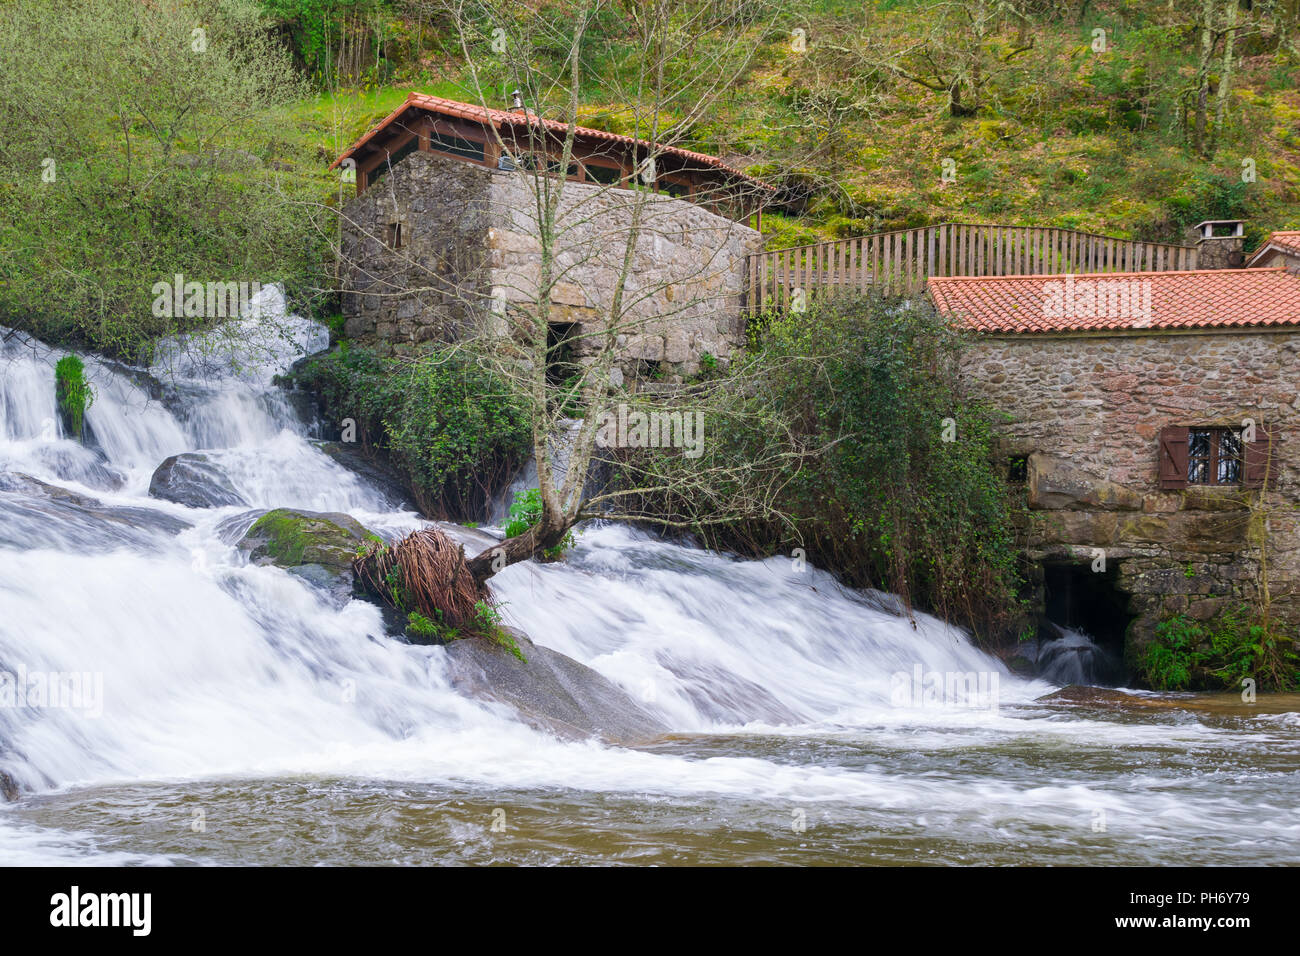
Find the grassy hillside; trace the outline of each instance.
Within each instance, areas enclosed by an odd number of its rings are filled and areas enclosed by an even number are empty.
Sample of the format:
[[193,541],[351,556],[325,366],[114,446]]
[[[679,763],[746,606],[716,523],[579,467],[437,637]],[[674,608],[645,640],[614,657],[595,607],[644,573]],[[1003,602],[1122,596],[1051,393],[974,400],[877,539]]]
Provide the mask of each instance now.
[[[1204,3],[1197,2],[1048,4],[933,0],[816,1],[765,9],[743,36],[755,54],[743,80],[710,106],[710,120],[682,130],[685,146],[719,154],[786,187],[787,210],[764,219],[773,245],[951,220],[1042,224],[1177,241],[1187,225],[1205,218],[1248,218],[1253,240],[1273,228],[1300,226],[1300,59],[1296,51],[1298,4],[1239,11],[1221,125],[1211,152],[1190,143]],[[284,116],[295,160],[324,163],[414,90],[476,100],[464,59],[435,14],[381,4],[385,17],[353,20],[350,29],[369,38],[374,48],[356,82],[297,105]],[[624,132],[630,97],[620,97],[619,64],[635,53],[629,19],[598,17],[585,62],[602,81],[583,88],[581,122]],[[1220,37],[1208,58],[1209,111],[1213,120],[1224,53]],[[948,85],[956,78],[965,115],[954,115]],[[1225,26],[1226,5],[1220,0],[1214,25]],[[1242,181],[1245,161],[1253,161],[1254,182]],[[541,8],[563,12],[565,0]]]
[[[564,117],[570,79],[565,62],[582,22],[577,119],[590,126],[634,134],[647,64],[662,65],[666,140],[718,155],[779,186],[782,206],[763,218],[772,247],[951,220],[1056,225],[1176,242],[1187,225],[1206,218],[1246,218],[1252,243],[1272,228],[1300,226],[1300,0],[1069,0],[805,0],[678,0],[651,6],[631,0],[137,0],[32,0],[0,9],[0,137],[0,321],[47,338],[133,356],[157,336],[201,324],[202,316],[153,315],[155,283],[179,273],[200,281],[281,280],[300,308],[328,316],[336,306],[333,250],[339,223],[330,210],[353,193],[328,164],[414,89],[462,99],[506,103],[510,89],[522,84],[531,106]],[[502,22],[515,31],[505,54],[491,33]]]

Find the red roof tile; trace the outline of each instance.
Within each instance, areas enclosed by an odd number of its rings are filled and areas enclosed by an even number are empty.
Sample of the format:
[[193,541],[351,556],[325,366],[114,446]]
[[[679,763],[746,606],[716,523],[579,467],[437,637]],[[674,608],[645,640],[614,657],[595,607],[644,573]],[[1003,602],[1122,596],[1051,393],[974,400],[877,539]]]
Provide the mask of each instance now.
[[1262,258],[1263,253],[1268,250],[1270,246],[1279,248],[1291,254],[1300,256],[1300,230],[1285,230],[1283,231],[1273,231],[1265,242],[1251,257],[1247,264],[1252,263],[1257,259]]
[[1300,278],[1280,268],[1131,273],[1103,273],[1071,276],[1055,275],[967,277],[938,277],[929,279],[928,288],[939,311],[958,317],[972,330],[989,333],[1039,333],[1141,329],[1171,329],[1300,325]]
[[[504,125],[521,127],[540,122],[549,131],[562,135],[568,130],[568,123],[541,117],[536,113],[497,109],[411,92],[404,103],[373,127],[338,158],[329,168],[334,169],[345,159],[355,153],[371,139],[396,120],[404,112],[412,107],[483,124],[490,122],[498,128]],[[660,152],[692,161],[750,181],[766,189],[774,188],[725,163],[716,157],[680,148],[658,144],[657,148]],[[577,136],[627,145],[649,145],[644,141],[629,136],[578,126],[574,128]]]

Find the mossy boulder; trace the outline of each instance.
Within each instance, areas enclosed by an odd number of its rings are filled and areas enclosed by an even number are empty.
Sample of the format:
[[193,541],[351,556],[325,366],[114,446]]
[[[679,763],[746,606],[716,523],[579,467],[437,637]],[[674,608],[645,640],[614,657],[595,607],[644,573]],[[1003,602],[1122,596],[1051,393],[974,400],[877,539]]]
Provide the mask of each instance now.
[[270,511],[257,518],[237,545],[248,552],[251,563],[285,568],[331,596],[335,603],[344,604],[352,596],[354,581],[351,565],[354,558],[369,543],[383,541],[380,537],[367,529],[351,516],[341,513],[318,513],[281,508]]
[[240,542],[239,547],[250,552],[250,560],[259,564],[272,564],[286,569],[311,563],[338,570],[348,570],[355,555],[370,540],[380,540],[349,515],[341,513],[317,513],[281,508],[267,512],[256,520]]

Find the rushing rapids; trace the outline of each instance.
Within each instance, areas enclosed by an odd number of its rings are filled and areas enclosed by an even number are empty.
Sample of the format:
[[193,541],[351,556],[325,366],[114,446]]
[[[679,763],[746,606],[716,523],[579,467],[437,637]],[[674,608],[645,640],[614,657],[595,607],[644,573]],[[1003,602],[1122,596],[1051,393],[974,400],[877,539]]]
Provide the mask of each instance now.
[[[86,446],[64,437],[54,399],[55,352],[17,333],[3,336],[0,369],[0,761],[17,795],[0,810],[0,860],[7,862],[1029,862],[1295,862],[1300,829],[1300,700],[1281,696],[1247,707],[1234,696],[1085,693],[1052,698],[1053,683],[1020,679],[938,620],[900,616],[887,595],[846,592],[826,574],[786,558],[746,562],[614,526],[587,526],[565,563],[513,565],[492,580],[507,622],[619,684],[673,732],[636,748],[561,739],[527,726],[507,707],[466,697],[451,687],[443,648],[411,645],[386,633],[379,608],[357,599],[340,608],[302,579],[279,568],[251,566],[220,528],[230,517],[273,506],[347,512],[378,533],[397,536],[422,522],[315,447],[312,428],[270,376],[328,340],[320,327],[288,316],[273,337],[230,336],[244,346],[223,353],[204,342],[169,342],[150,371],[84,358],[93,393]],[[195,509],[148,496],[151,473],[170,455],[200,451],[248,504]],[[484,532],[449,528],[464,540],[487,540]]]

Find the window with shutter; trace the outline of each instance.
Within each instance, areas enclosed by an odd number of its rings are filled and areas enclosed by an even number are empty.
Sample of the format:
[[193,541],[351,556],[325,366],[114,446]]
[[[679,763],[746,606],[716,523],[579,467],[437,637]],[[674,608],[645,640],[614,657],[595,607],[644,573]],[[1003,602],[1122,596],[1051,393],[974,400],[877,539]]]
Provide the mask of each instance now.
[[1185,426],[1168,426],[1161,429],[1159,440],[1159,481],[1161,489],[1174,489],[1185,488],[1188,482],[1189,428]]
[[1170,426],[1161,430],[1158,474],[1161,489],[1180,489],[1190,486],[1236,486],[1257,488],[1272,487],[1276,478],[1276,454],[1269,430],[1255,425],[1252,439],[1250,430],[1218,427]]
[[1191,427],[1188,433],[1188,462],[1186,476],[1188,485],[1239,485],[1242,481],[1243,441],[1243,430],[1234,428],[1206,427]]
[[1242,483],[1245,487],[1254,488],[1271,489],[1276,485],[1278,464],[1275,444],[1271,430],[1263,425],[1254,427],[1254,441],[1244,442],[1244,478]]

